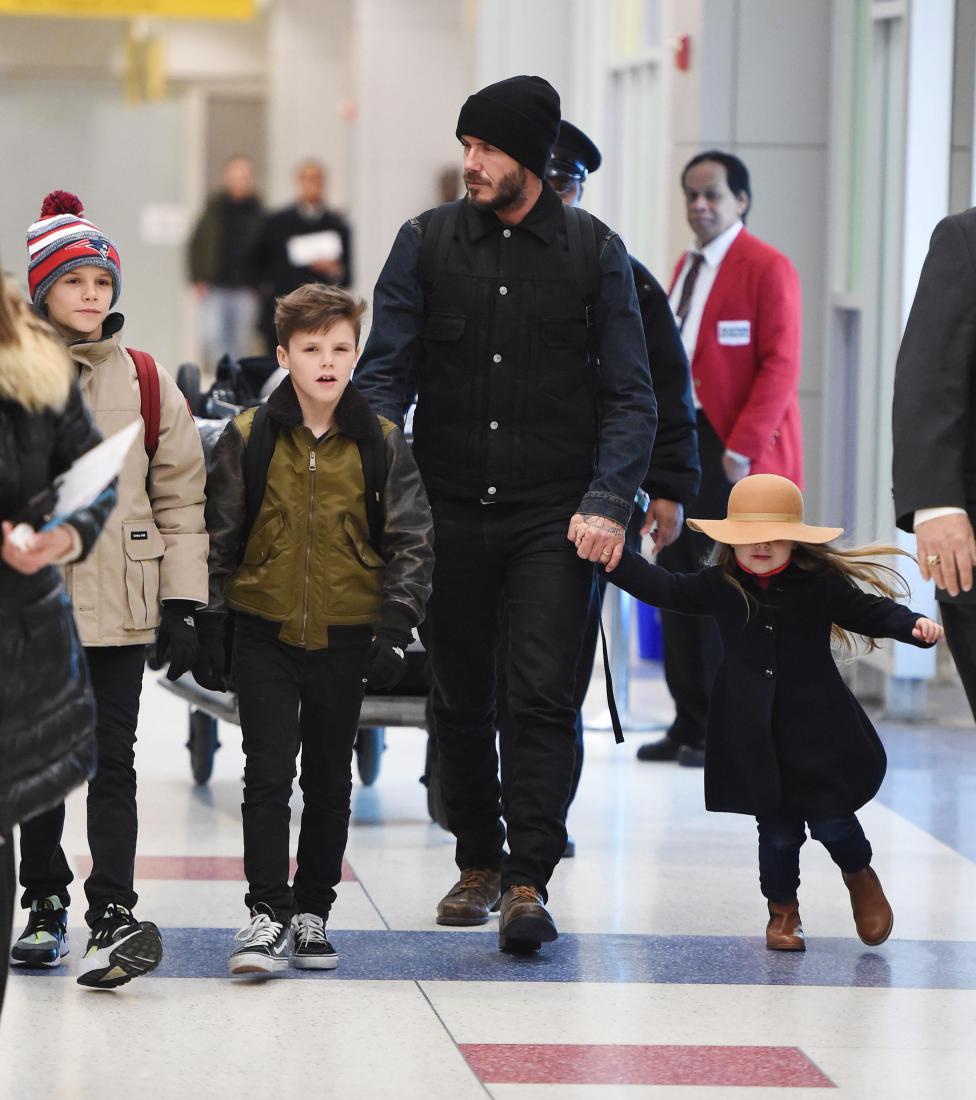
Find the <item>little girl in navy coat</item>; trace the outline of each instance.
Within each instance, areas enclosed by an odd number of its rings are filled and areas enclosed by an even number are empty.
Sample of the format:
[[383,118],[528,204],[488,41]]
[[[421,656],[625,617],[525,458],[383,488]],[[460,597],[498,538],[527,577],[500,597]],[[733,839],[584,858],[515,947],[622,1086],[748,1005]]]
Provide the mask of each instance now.
[[[721,632],[724,654],[714,684],[707,729],[705,775],[707,809],[755,815],[758,824],[760,887],[768,903],[767,947],[776,950],[805,950],[798,908],[799,852],[809,830],[840,868],[850,893],[857,934],[870,947],[883,943],[891,933],[893,914],[871,863],[872,849],[854,813],[875,795],[886,772],[886,755],[874,727],[841,677],[831,651],[831,638],[851,649],[858,634],[873,648],[875,638],[887,637],[926,648],[943,635],[941,626],[899,604],[891,597],[907,588],[898,573],[866,556],[902,553],[893,547],[837,548],[829,545],[843,530],[804,525],[802,493],[791,481],[776,475],[760,474],[744,478],[732,489],[726,520],[688,520],[690,526],[717,541],[708,568],[694,574],[672,574],[629,551],[606,567],[612,582],[644,602],[681,613],[714,616]],[[569,534],[579,545],[585,539],[584,523]],[[880,594],[866,593],[856,582],[864,582]]]

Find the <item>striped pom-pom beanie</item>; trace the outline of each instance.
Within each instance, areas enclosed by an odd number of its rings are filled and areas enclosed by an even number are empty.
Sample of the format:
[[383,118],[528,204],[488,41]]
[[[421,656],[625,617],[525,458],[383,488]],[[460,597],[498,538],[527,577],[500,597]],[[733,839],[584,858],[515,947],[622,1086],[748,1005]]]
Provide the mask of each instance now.
[[35,308],[42,312],[47,294],[58,278],[75,268],[87,265],[102,267],[111,274],[113,281],[112,307],[117,301],[121,291],[120,257],[114,243],[91,222],[83,218],[83,205],[77,197],[67,191],[53,191],[44,199],[39,218],[27,231],[29,289]]

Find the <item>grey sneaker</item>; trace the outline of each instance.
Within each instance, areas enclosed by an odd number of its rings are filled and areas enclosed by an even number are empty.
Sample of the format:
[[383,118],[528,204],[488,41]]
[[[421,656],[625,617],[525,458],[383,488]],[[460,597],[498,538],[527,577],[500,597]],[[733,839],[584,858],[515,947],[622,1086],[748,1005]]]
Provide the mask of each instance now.
[[57,895],[33,901],[25,930],[11,948],[10,957],[13,966],[53,968],[59,966],[62,958],[69,953],[67,926],[67,912]]
[[229,957],[228,965],[230,976],[268,976],[287,969],[289,960],[289,939],[287,927],[275,918],[273,911],[266,903],[259,903],[252,909],[250,923],[235,934],[235,940],[241,944]]
[[291,924],[292,945],[291,952],[291,962],[294,967],[301,969],[335,969],[338,962],[338,955],[326,936],[326,928],[324,920],[314,913],[297,913],[292,917]]

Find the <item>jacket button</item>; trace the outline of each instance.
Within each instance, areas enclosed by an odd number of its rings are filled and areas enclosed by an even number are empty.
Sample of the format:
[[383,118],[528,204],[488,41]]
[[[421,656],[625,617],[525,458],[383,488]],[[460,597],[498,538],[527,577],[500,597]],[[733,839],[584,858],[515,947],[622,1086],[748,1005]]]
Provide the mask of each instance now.
[[502,355],[496,352],[492,357],[492,361],[496,364],[502,362]]
[[507,228],[503,230],[503,237],[508,238],[510,238],[513,232],[509,229]]
[[764,676],[768,679],[773,678],[774,674],[774,670],[771,668],[766,668],[764,671]]
[[496,487],[492,486],[489,486],[487,490],[488,494],[491,495],[495,495],[497,491]]
[[764,623],[764,630],[771,633],[774,629],[773,625],[769,623]]
[[497,430],[499,426],[499,421],[494,420],[490,422],[489,426],[491,430]]
[[499,288],[499,292],[502,296],[507,295],[508,291],[508,290],[507,286],[502,286]]

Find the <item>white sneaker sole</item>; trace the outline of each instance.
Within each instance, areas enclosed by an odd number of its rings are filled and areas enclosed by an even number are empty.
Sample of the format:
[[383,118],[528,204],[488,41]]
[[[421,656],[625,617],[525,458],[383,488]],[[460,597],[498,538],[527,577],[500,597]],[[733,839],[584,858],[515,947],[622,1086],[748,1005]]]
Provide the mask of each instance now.
[[289,962],[288,958],[270,958],[266,955],[258,953],[251,954],[243,953],[232,957],[228,963],[229,976],[236,977],[240,976],[249,977],[271,976],[282,971],[287,970]]
[[291,961],[292,968],[300,969],[329,970],[338,968],[338,955],[317,957],[292,956]]

